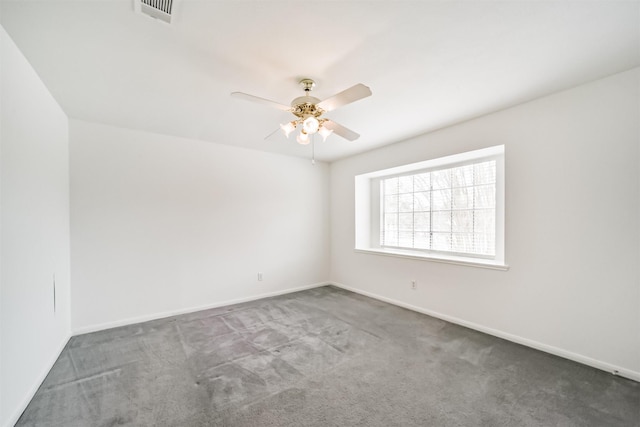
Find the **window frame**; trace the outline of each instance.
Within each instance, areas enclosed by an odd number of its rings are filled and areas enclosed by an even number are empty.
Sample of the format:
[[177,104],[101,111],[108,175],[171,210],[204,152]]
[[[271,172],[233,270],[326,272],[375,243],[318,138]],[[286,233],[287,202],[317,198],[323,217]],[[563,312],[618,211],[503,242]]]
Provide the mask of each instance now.
[[[505,218],[504,145],[499,145],[410,164],[363,174],[355,176],[355,205],[356,221],[355,252],[367,253],[466,265],[503,270],[509,269],[505,262],[505,243],[504,228]],[[496,160],[495,256],[490,256],[432,250],[391,247],[382,247],[380,242],[382,214],[381,201],[381,183],[383,179],[453,168],[470,164],[479,163],[489,160]]]

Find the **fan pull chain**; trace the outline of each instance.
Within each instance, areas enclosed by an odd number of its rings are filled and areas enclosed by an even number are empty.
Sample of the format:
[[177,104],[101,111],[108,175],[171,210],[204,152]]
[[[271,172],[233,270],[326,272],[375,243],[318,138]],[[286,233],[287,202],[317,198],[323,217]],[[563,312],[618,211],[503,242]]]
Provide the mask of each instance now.
[[311,138],[312,155],[311,164],[314,165],[315,165],[315,134],[313,134],[312,133]]

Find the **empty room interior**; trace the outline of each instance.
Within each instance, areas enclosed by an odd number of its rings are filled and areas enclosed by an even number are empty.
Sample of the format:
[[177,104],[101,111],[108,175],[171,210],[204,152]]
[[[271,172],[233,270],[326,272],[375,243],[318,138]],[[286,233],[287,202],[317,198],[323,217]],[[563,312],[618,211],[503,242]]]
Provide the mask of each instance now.
[[0,426],[640,426],[640,1],[214,1],[172,0],[65,1],[0,0]]

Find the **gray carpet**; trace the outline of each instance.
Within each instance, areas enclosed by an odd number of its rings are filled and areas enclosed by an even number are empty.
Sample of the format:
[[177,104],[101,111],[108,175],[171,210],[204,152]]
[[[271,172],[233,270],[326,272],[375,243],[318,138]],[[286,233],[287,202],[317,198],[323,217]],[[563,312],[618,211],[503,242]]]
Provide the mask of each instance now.
[[332,287],[324,287],[272,298],[73,337],[17,424],[21,426],[286,426],[581,426],[640,426],[640,384],[620,377],[404,309]]

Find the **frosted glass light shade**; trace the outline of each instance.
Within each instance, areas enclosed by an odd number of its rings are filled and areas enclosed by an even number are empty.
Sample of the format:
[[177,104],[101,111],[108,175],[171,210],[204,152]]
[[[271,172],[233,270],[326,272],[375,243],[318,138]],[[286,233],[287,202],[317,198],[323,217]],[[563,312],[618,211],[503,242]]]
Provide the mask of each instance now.
[[309,135],[303,132],[302,132],[297,136],[296,140],[299,144],[304,145],[306,145],[310,143],[310,140]]
[[306,134],[312,134],[318,131],[319,126],[319,122],[318,121],[315,117],[312,116],[305,119],[302,124],[302,128]]
[[323,127],[319,129],[318,133],[322,136],[323,140],[323,142],[326,141],[327,137],[333,133],[333,130],[328,129],[325,127]]
[[288,139],[288,137],[293,130],[295,130],[295,126],[290,122],[289,123],[282,125],[281,123],[280,128],[282,129],[286,136]]

